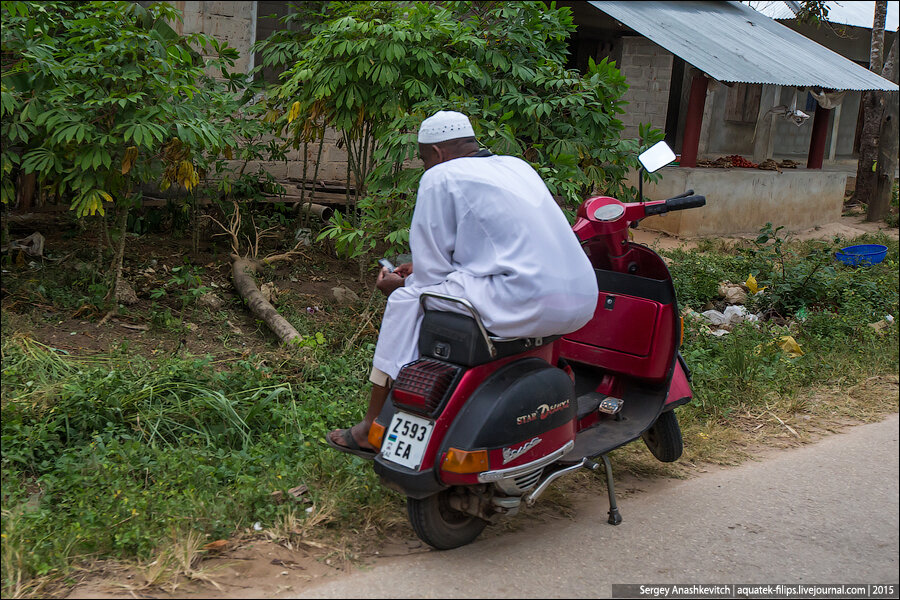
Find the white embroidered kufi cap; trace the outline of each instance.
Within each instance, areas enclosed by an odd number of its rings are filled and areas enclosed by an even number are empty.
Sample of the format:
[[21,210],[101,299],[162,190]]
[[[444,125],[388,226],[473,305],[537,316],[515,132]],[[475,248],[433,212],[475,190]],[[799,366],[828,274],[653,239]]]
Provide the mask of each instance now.
[[432,144],[454,139],[475,136],[472,126],[467,116],[459,112],[453,111],[439,111],[423,121],[418,131],[418,143]]

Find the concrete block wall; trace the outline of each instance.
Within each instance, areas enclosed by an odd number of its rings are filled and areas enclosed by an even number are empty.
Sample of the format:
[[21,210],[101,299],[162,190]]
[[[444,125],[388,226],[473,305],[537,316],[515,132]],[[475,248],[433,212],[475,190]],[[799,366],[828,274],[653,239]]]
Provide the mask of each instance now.
[[234,66],[234,70],[247,72],[252,66],[250,49],[255,40],[256,19],[255,14],[255,2],[245,1],[192,1],[175,1],[175,7],[182,11],[183,22],[174,24],[175,31],[183,35],[194,33],[204,33],[230,45],[238,50],[240,55]]
[[[256,39],[257,18],[258,12],[257,3],[250,1],[175,1],[175,7],[182,11],[184,21],[173,25],[179,34],[206,33],[238,50],[240,57],[235,63],[233,71],[246,72],[253,68],[251,48]],[[317,176],[318,181],[346,182],[347,152],[337,146],[338,133],[330,129],[325,132],[325,143]],[[281,161],[276,162],[252,161],[246,167],[246,172],[253,172],[262,167],[284,184],[290,178],[303,178],[303,146],[298,149],[288,151],[287,162]],[[310,143],[308,149],[307,179],[312,179],[318,152],[318,143]],[[262,25],[272,29],[272,19],[265,19]],[[288,191],[293,193],[293,184],[288,184]]]
[[[643,228],[663,231],[684,237],[696,237],[738,234],[754,234],[769,221],[776,226],[782,225],[791,233],[838,221],[842,210],[847,174],[842,172],[800,169],[785,169],[781,172],[752,169],[728,169],[690,168],[669,166],[658,171],[661,177],[657,182],[644,184],[644,198],[656,200],[668,198],[692,189],[706,197],[706,205],[699,208],[674,212],[645,219],[641,224]],[[628,178],[628,184],[637,185],[637,175],[633,171]]]
[[[347,178],[347,153],[336,145],[340,135],[332,129],[326,129],[324,145],[322,149],[321,160],[316,177],[317,181],[345,182]],[[291,178],[303,179],[303,144],[297,149],[291,149],[287,154],[287,161],[270,162],[266,161],[253,161],[248,164],[246,172],[252,172],[262,167],[278,180],[284,182]],[[315,162],[318,157],[319,142],[308,143],[307,152],[307,171],[306,178],[311,181],[315,171]],[[288,187],[288,191],[292,191],[293,184]]]
[[673,55],[647,38],[634,36],[622,38],[623,43],[620,70],[626,78],[629,88],[623,97],[629,104],[625,106],[625,112],[621,117],[625,128],[622,135],[626,138],[638,137],[638,124],[649,122],[653,127],[661,130],[665,130],[673,59]]

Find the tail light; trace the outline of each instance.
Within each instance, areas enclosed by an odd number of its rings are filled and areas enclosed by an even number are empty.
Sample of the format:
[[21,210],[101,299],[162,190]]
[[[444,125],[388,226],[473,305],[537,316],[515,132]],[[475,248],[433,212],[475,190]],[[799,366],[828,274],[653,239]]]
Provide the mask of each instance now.
[[392,400],[395,406],[401,407],[417,413],[435,416],[456,384],[462,371],[460,367],[432,359],[421,359],[404,366],[399,373],[391,389]]
[[489,467],[488,450],[466,451],[451,447],[443,458],[441,466],[442,470],[460,474],[479,473],[488,470]]

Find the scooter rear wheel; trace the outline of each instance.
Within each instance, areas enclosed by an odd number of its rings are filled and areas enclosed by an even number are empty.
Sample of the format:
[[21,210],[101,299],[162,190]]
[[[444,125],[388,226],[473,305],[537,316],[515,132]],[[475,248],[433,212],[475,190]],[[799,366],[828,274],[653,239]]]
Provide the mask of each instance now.
[[661,462],[672,462],[678,459],[683,453],[683,442],[679,424],[673,409],[660,414],[656,422],[641,435],[650,452]]
[[418,537],[423,541],[436,549],[443,550],[459,547],[474,541],[486,527],[487,522],[477,517],[457,511],[450,506],[449,500],[452,490],[445,490],[436,494],[423,499],[407,498],[407,509],[409,520]]

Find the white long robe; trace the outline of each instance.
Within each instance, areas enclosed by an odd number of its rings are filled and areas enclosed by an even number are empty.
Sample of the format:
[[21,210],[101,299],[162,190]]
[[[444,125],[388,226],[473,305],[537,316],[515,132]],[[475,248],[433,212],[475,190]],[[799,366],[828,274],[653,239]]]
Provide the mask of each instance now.
[[[414,273],[389,296],[372,364],[395,380],[401,366],[418,358],[417,342],[422,315],[418,296],[427,291],[467,298],[477,308],[487,329],[494,335],[509,337],[536,337],[569,333],[587,324],[595,310],[598,292],[594,271],[565,217],[536,171],[526,162],[512,156],[460,157],[429,168],[421,179],[410,231],[410,241]],[[427,300],[429,309],[435,301]]]

